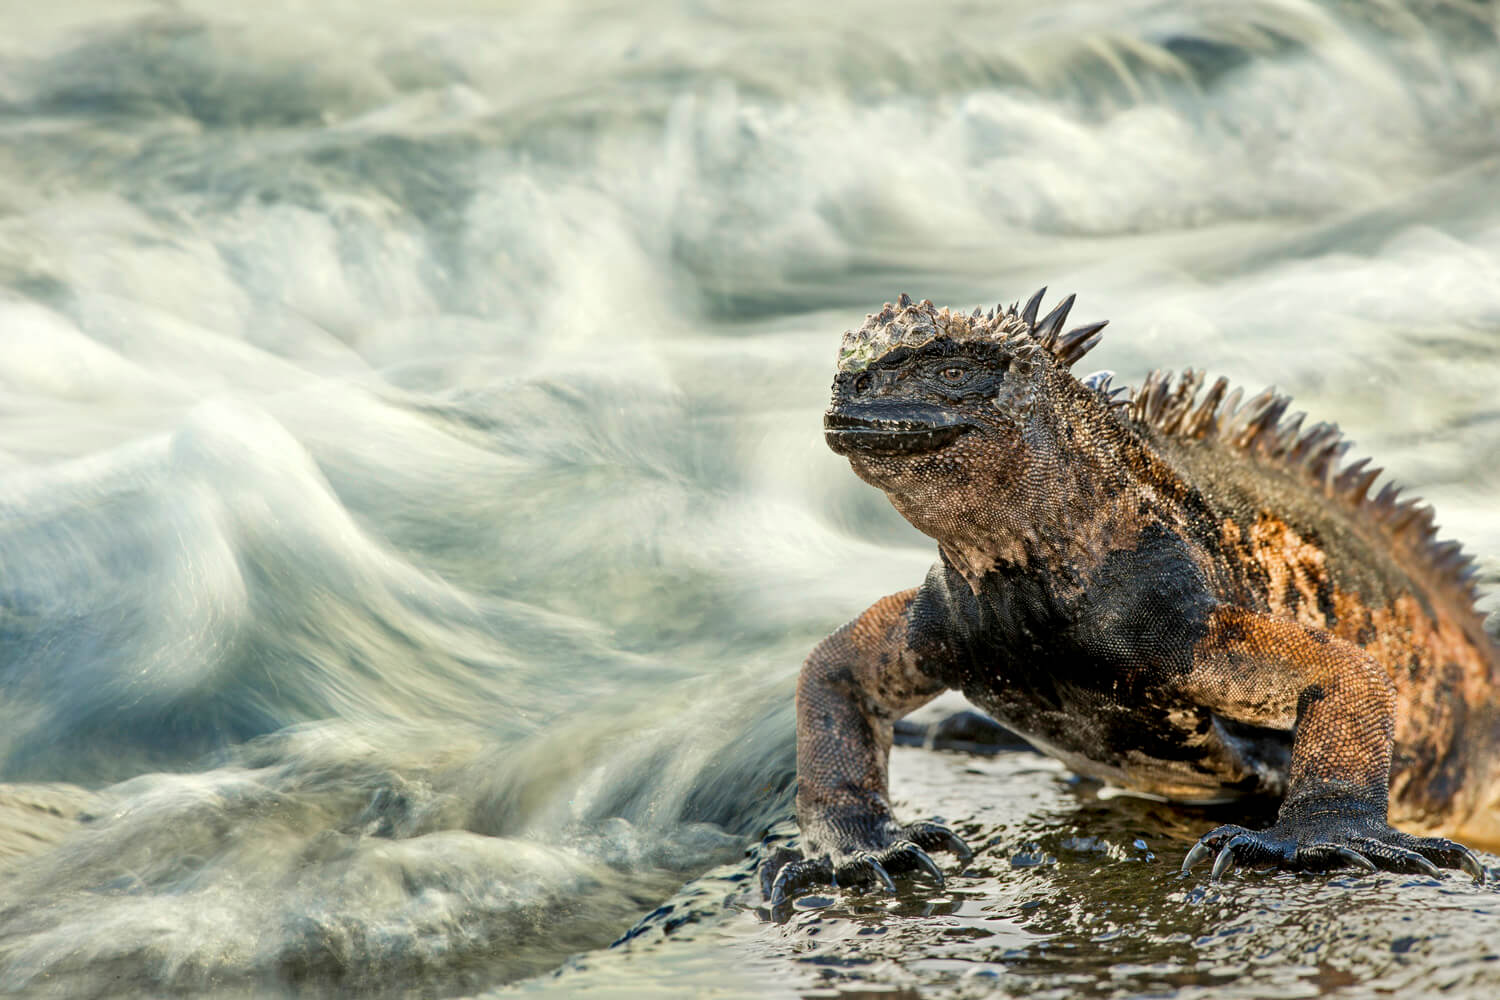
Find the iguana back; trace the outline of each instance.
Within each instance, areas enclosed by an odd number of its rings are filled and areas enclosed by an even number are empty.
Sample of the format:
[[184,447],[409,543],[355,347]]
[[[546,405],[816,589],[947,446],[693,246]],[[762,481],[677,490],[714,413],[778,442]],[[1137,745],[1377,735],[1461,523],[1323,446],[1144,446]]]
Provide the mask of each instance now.
[[1303,415],[1284,417],[1290,399],[1268,390],[1240,405],[1223,378],[1204,392],[1202,375],[1190,371],[1177,378],[1155,371],[1119,410],[1188,481],[1195,484],[1216,516],[1222,580],[1226,599],[1328,631],[1365,649],[1385,670],[1398,692],[1391,792],[1391,821],[1410,830],[1440,830],[1494,847],[1500,842],[1500,655],[1475,606],[1472,560],[1456,542],[1437,540],[1433,509],[1400,494],[1393,484],[1371,490],[1382,470],[1363,460],[1339,466],[1349,444],[1330,423],[1303,430]]

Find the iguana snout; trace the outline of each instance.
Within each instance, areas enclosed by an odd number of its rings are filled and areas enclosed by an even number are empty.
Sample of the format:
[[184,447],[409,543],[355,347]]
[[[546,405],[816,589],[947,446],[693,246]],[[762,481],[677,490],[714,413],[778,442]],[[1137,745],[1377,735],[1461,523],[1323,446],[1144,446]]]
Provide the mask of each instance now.
[[888,402],[854,403],[830,408],[824,415],[825,440],[835,453],[846,456],[859,453],[898,454],[916,454],[938,450],[973,428],[960,414],[937,405],[914,402]]

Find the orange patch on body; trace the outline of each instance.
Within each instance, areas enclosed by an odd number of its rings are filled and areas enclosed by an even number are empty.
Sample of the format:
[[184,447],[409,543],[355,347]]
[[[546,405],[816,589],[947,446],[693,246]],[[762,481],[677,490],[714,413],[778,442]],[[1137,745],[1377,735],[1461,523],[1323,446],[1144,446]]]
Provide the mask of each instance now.
[[[1485,806],[1497,800],[1496,775],[1488,774],[1473,753],[1489,736],[1474,729],[1495,711],[1498,693],[1489,660],[1457,623],[1445,616],[1430,616],[1413,594],[1403,594],[1388,606],[1368,611],[1375,636],[1366,648],[1386,670],[1397,690],[1396,744],[1397,754],[1392,776],[1391,803],[1393,822],[1433,829],[1464,828],[1469,837],[1490,844],[1500,843],[1500,811]],[[1462,759],[1463,781],[1445,801],[1432,794],[1445,783],[1436,781],[1438,771],[1452,768],[1449,757],[1456,754]]]
[[[1445,832],[1485,846],[1500,846],[1500,764],[1489,760],[1479,747],[1492,737],[1475,729],[1500,716],[1500,674],[1466,622],[1448,611],[1437,594],[1432,613],[1411,591],[1373,607],[1359,594],[1337,589],[1328,574],[1325,553],[1285,523],[1263,512],[1246,533],[1233,521],[1225,521],[1221,534],[1225,549],[1251,561],[1264,577],[1266,590],[1262,596],[1272,614],[1330,632],[1364,649],[1391,679],[1396,692],[1395,745],[1390,802],[1391,822],[1412,832]],[[1455,768],[1462,777],[1456,788],[1452,784]],[[1331,598],[1331,617],[1324,612]]]
[[[1327,628],[1329,623],[1320,608],[1318,591],[1331,589],[1324,551],[1302,538],[1284,522],[1263,512],[1249,531],[1249,551],[1256,564],[1265,572],[1268,582],[1267,597],[1272,613],[1310,627]],[[1298,595],[1295,601],[1288,599],[1291,593]]]

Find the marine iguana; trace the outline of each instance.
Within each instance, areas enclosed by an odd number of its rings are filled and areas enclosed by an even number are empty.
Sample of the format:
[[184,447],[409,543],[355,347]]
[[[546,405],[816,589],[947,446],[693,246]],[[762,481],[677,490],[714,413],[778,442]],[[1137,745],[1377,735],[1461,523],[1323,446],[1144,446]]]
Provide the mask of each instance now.
[[888,803],[887,764],[893,721],[951,688],[1080,774],[1174,801],[1209,802],[1254,795],[1280,797],[1278,817],[1268,830],[1221,825],[1189,850],[1182,871],[1213,855],[1212,878],[1238,863],[1317,871],[1345,866],[1438,874],[1440,866],[1486,875],[1473,853],[1440,833],[1500,846],[1500,658],[1474,607],[1473,568],[1456,542],[1436,542],[1432,511],[1388,486],[1369,494],[1379,472],[1364,460],[1340,467],[1347,444],[1335,426],[1285,416],[1290,399],[1269,389],[1246,401],[1221,378],[1204,392],[1201,372],[1153,372],[1136,391],[1112,388],[1108,372],[1079,381],[1069,369],[1101,339],[1102,321],[1063,332],[1073,295],[1038,320],[1043,288],[1024,305],[962,314],[902,296],[844,336],[825,426],[826,443],[938,545],[939,557],[921,586],[883,598],[817,646],[803,666],[797,691],[798,815],[803,851],[780,850],[762,866],[762,884],[774,907],[815,884],[894,886],[890,874],[922,871],[942,883],[928,849],[972,855],[958,835],[934,822],[901,823]]

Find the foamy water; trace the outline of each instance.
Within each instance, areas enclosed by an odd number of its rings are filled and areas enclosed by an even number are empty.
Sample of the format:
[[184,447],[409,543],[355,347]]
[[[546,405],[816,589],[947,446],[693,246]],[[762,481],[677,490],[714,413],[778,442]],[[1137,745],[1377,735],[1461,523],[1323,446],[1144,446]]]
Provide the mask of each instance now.
[[[879,596],[919,582],[934,550],[822,445],[820,421],[839,333],[901,291],[962,307],[1079,291],[1075,317],[1113,320],[1091,362],[1134,382],[1150,367],[1204,367],[1255,388],[1274,382],[1437,505],[1440,523],[1498,576],[1500,471],[1500,54],[1491,4],[1182,3],[761,5],[270,3],[239,11],[193,0],[166,7],[72,0],[5,12],[0,60],[0,781],[80,785],[58,792],[86,816],[61,843],[0,865],[0,990],[64,997],[181,991],[229,996],[303,990],[424,995],[610,987],[777,992],[820,982],[797,957],[812,937],[759,920],[743,854],[790,815],[794,676],[813,643]],[[1067,796],[1064,771],[949,789],[949,776],[904,763],[911,812],[968,809],[1005,856]],[[995,955],[1042,941],[1003,865],[976,883],[971,904],[997,913]],[[942,963],[902,978],[849,944],[850,978],[947,990],[1003,988]],[[669,933],[653,910],[671,898],[698,931]],[[1160,817],[1136,824],[1156,851],[1182,831]],[[1138,897],[1166,898],[1157,869]]]

